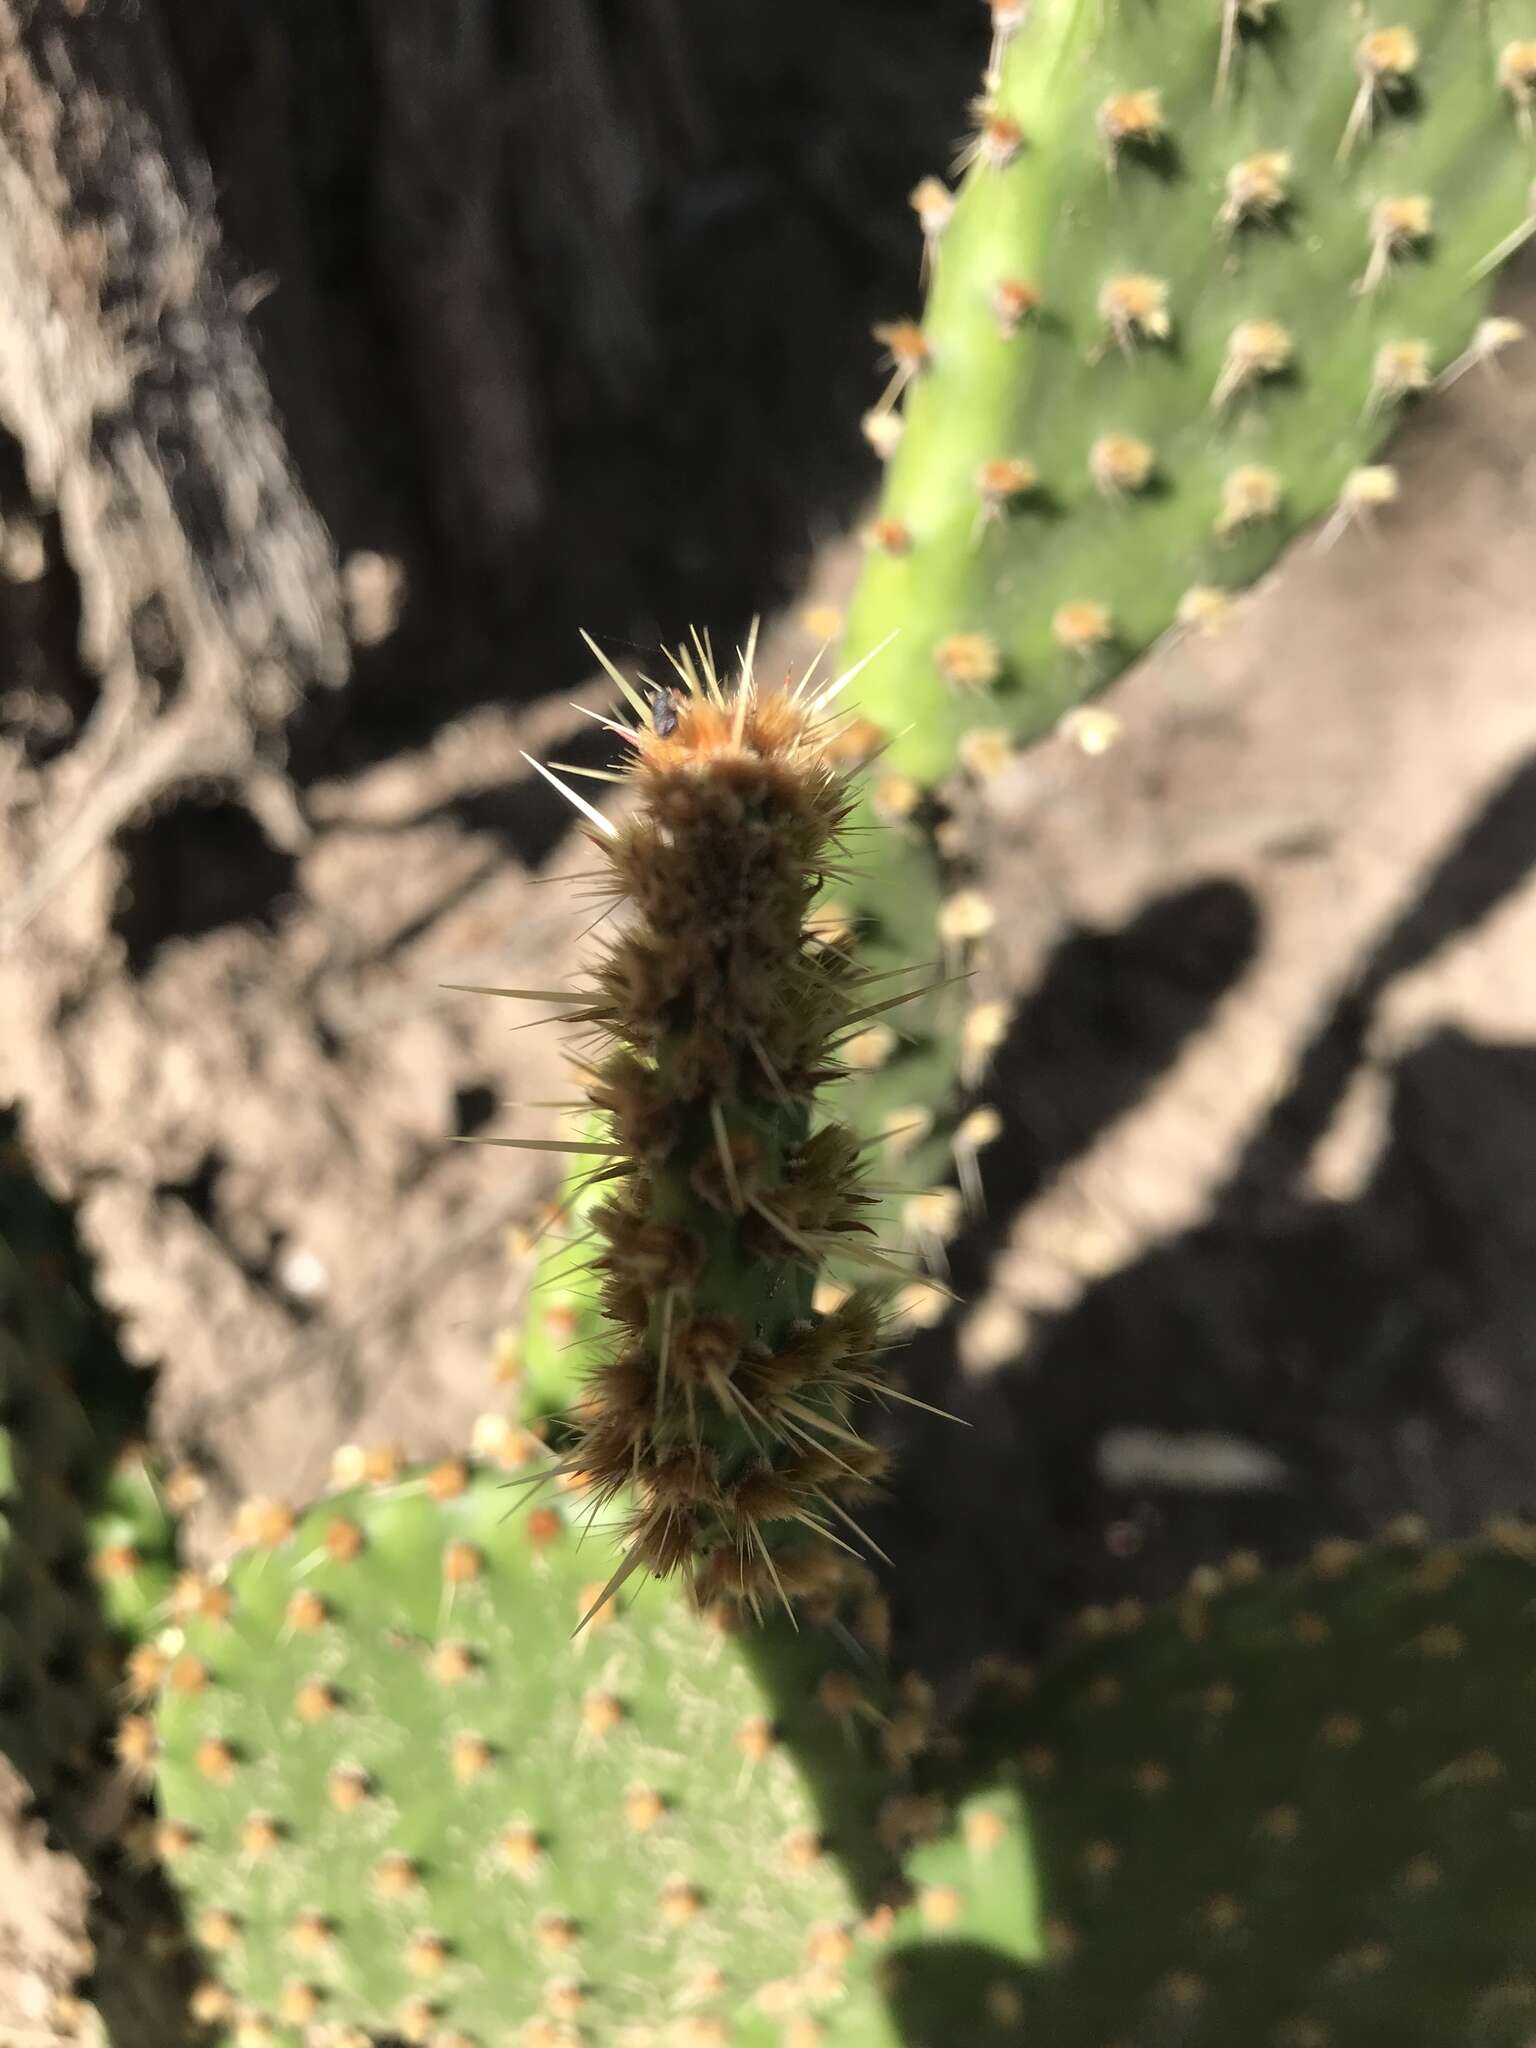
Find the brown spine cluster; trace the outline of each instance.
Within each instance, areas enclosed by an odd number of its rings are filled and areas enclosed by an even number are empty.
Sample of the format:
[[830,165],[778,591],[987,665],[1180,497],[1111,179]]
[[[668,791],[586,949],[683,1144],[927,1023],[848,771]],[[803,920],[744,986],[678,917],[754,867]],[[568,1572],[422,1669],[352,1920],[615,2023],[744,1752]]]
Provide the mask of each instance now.
[[593,1214],[603,1306],[616,1341],[592,1379],[569,1464],[602,1497],[626,1502],[630,1541],[624,1571],[688,1572],[701,1598],[788,1599],[837,1586],[859,1539],[849,1508],[877,1484],[887,1460],[859,1426],[880,1381],[881,1316],[876,1289],[853,1291],[831,1315],[812,1308],[817,1271],[833,1255],[883,1274],[889,1263],[869,1242],[858,1140],[844,1125],[815,1116],[818,1094],[843,1074],[839,1045],[911,991],[871,986],[847,947],[815,929],[811,908],[826,879],[837,876],[852,802],[849,768],[838,757],[838,688],[759,690],[749,660],[728,690],[702,647],[677,662],[678,687],[643,699],[615,674],[638,716],[620,723],[637,803],[623,824],[593,830],[607,893],[629,912],[567,1016],[597,1037],[582,1067],[590,1099],[611,1133],[597,1176],[613,1185]]

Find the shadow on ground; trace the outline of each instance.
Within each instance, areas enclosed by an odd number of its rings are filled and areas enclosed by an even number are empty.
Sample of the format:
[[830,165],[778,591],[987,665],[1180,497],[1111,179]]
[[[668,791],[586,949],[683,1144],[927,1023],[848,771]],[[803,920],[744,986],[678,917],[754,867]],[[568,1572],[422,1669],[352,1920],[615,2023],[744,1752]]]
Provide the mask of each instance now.
[[[1198,1565],[1248,1547],[1282,1563],[1328,1534],[1367,1535],[1398,1514],[1421,1516],[1436,1535],[1468,1535],[1492,1517],[1536,1511],[1536,1174],[1536,1045],[1485,1041],[1457,1028],[1436,1028],[1400,1054],[1387,1071],[1388,1128],[1363,1183],[1349,1200],[1324,1199],[1306,1181],[1310,1158],[1371,1053],[1372,1027],[1392,986],[1491,915],[1536,869],[1536,758],[1511,774],[1437,863],[1421,891],[1341,990],[1201,1221],[1092,1285],[1069,1312],[1038,1322],[1024,1356],[985,1379],[967,1377],[956,1356],[953,1324],[918,1336],[908,1352],[913,1387],[970,1427],[919,1415],[908,1423],[896,1491],[876,1534],[896,1558],[897,1641],[942,1683],[987,1651],[1029,1656],[1085,1603],[1166,1596]],[[1256,954],[1258,912],[1243,890],[1217,880],[1152,903],[1120,932],[1077,931],[1064,940],[1017,1019],[988,1091],[1007,1119],[987,1176],[990,1218],[950,1249],[960,1298],[984,1285],[1000,1238],[1053,1177],[1149,1088]],[[1282,1460],[1287,1479],[1273,1490],[1202,1492],[1109,1486],[1096,1456],[1106,1429],[1119,1424],[1170,1433],[1228,1432]],[[1012,1958],[984,1944],[946,1940],[903,1952],[891,2009],[908,2048],[945,2038],[932,2015],[1030,2008],[1034,1981]]]
[[[1536,760],[1513,772],[1438,862],[1418,896],[1342,989],[1200,1223],[1096,1282],[1063,1314],[1037,1317],[1024,1355],[984,1380],[962,1373],[952,1323],[912,1342],[910,1380],[924,1398],[961,1415],[966,1429],[922,1416],[907,1424],[898,1493],[878,1534],[897,1559],[898,1632],[920,1664],[942,1675],[989,1648],[1026,1651],[1085,1601],[1166,1594],[1196,1565],[1241,1546],[1292,1558],[1325,1533],[1364,1534],[1397,1514],[1416,1513],[1445,1535],[1536,1506],[1536,1178],[1536,1049],[1441,1027],[1401,1052],[1381,1076],[1389,1109],[1385,1137],[1352,1199],[1325,1199],[1307,1182],[1308,1161],[1370,1055],[1371,1028],[1391,987],[1489,916],[1536,867]],[[1123,930],[1069,935],[1017,1019],[988,1091],[1005,1115],[1005,1133],[987,1157],[989,1218],[950,1250],[960,1299],[980,1290],[999,1242],[1039,1191],[1152,1083],[1253,955],[1258,912],[1234,884],[1216,881],[1150,906]],[[1206,1491],[1107,1485],[1097,1455],[1108,1428],[1228,1433],[1282,1461],[1286,1479],[1272,1490]]]

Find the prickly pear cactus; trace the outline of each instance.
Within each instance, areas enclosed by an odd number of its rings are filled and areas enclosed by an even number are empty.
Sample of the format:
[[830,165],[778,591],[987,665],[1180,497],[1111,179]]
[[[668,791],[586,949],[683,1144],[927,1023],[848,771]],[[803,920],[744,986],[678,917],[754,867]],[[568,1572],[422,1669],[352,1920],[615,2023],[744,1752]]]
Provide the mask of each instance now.
[[[866,816],[890,827],[870,873],[829,891],[875,967],[940,952],[955,966],[982,964],[997,908],[941,875],[929,833],[935,785],[957,773],[982,782],[1162,634],[1219,632],[1233,596],[1320,514],[1330,543],[1389,518],[1398,478],[1378,450],[1404,412],[1446,377],[1499,373],[1493,359],[1524,340],[1519,323],[1488,314],[1489,277],[1536,215],[1532,17],[1518,4],[1407,0],[1384,10],[1321,0],[993,0],[994,45],[956,191],[930,177],[912,195],[923,240],[926,310],[882,329],[888,382],[864,427],[889,466],[841,656],[854,663],[895,635],[858,684],[866,744],[881,749]],[[907,1143],[902,1168],[919,1180],[966,1172],[972,1140],[957,1128],[956,1092],[979,1087],[1008,1025],[983,983],[963,1002],[951,991],[918,1004],[841,1108],[866,1133],[933,1122]],[[1112,726],[1081,712],[1081,744],[1101,745]]]
[[587,1280],[596,1280],[611,1340],[592,1372],[569,1459],[605,1501],[623,1498],[630,1522],[626,1571],[687,1572],[703,1596],[784,1603],[819,1586],[861,1536],[853,1511],[883,1474],[885,1454],[868,1436],[878,1402],[890,1393],[879,1368],[884,1323],[876,1294],[863,1287],[822,1308],[816,1278],[833,1258],[882,1284],[904,1273],[901,1262],[871,1244],[860,1139],[825,1113],[825,1095],[923,983],[917,962],[877,975],[856,968],[842,932],[819,922],[813,905],[823,882],[847,869],[841,832],[852,802],[839,695],[850,677],[760,692],[748,650],[725,681],[702,642],[675,663],[676,690],[652,685],[648,700],[612,669],[636,719],[611,722],[637,803],[617,826],[566,787],[589,821],[604,895],[629,912],[581,987],[568,992],[486,991],[563,1004],[562,1023],[584,1030],[585,1135],[549,1145],[591,1161],[584,1220],[596,1245]]
[[1478,1545],[1435,1548],[1416,1541],[1323,1545],[1306,1571],[1270,1579],[1241,1557],[1202,1578],[1178,1608],[1145,1619],[1134,1610],[1096,1615],[1093,1636],[1029,1677],[997,1673],[977,1700],[949,1789],[956,1805],[948,1834],[916,1852],[910,1867],[923,1942],[890,1965],[885,1976],[908,2043],[1050,2041],[1054,2048],[1227,2048],[1237,2040],[1281,2048],[1512,2048],[1530,2041],[1536,2010],[1529,1960],[1536,1949],[1536,1729],[1529,1703],[1536,1672],[1536,1531],[1509,1525]]
[[[381,2034],[437,2045],[735,2041],[836,2004],[892,1868],[880,1843],[880,1811],[927,1728],[924,1702],[881,1702],[878,1661],[849,1633],[784,1627],[765,1640],[721,1630],[673,1588],[649,1579],[602,1607],[578,1634],[617,1553],[602,1531],[583,1533],[592,1501],[563,1491],[535,1499],[510,1487],[540,1451],[509,1427],[498,1448],[507,1471],[444,1463],[428,1473],[379,1470],[379,1482],[339,1493],[297,1520],[277,1503],[254,1503],[242,1520],[249,1546],[221,1581],[185,1579],[175,1594],[176,1632],[163,1640],[159,1724],[160,1843],[209,1966],[196,2011],[253,2039],[338,2041]],[[878,1641],[879,1609],[853,1606],[851,1624]]]
[[[522,1419],[539,1427],[552,1422],[558,1432],[568,1427],[589,1380],[604,1330],[600,1301],[595,1298],[591,1262],[594,1234],[593,1217],[605,1196],[607,1184],[580,1167],[568,1174],[560,1196],[531,1228],[528,1255],[529,1293],[522,1320],[514,1380]],[[606,1133],[601,1119],[589,1116],[570,1120],[577,1139],[602,1140]]]
[[30,1784],[39,1805],[68,1834],[76,1805],[94,1795],[116,1722],[122,1645],[139,1633],[170,1582],[171,1517],[138,1445],[143,1431],[144,1377],[124,1364],[109,1321],[93,1301],[90,1276],[67,1211],[40,1188],[17,1141],[14,1118],[0,1117],[0,1747]]
[[[878,828],[851,872],[829,879],[822,906],[826,928],[847,931],[871,973],[938,958],[951,976],[982,963],[998,908],[942,874],[931,837],[937,784],[957,772],[982,781],[1164,632],[1219,632],[1234,594],[1320,513],[1332,542],[1384,516],[1399,483],[1377,452],[1404,411],[1447,377],[1484,373],[1524,336],[1518,322],[1487,314],[1489,279],[1536,218],[1536,42],[1516,0],[1407,0],[1384,15],[1326,0],[994,0],[992,49],[955,190],[931,176],[913,191],[928,296],[923,316],[881,328],[889,381],[864,426],[889,468],[842,654],[862,669],[841,751],[875,761],[856,826]],[[974,1205],[979,1156],[999,1127],[986,1103],[967,1116],[1008,1033],[1005,1004],[949,985],[866,1031],[844,1055],[853,1077],[820,1106],[856,1127],[884,1177],[909,1183],[871,1212],[883,1238],[920,1253],[941,1274],[943,1245]],[[914,1278],[893,1302],[898,1326],[943,1315],[944,1289]],[[1109,728],[1086,716],[1082,744],[1099,745]]]
[[[950,2041],[1223,2048],[1240,2037],[1288,2048],[1514,2048],[1530,2039],[1536,1888],[1529,1867],[1536,1761],[1527,1697],[1536,1668],[1536,1534],[1509,1524],[1480,1544],[1431,1548],[1410,1531],[1371,1547],[1323,1545],[1305,1570],[1270,1579],[1243,1557],[1199,1576],[1182,1602],[1147,1617],[1133,1605],[1084,1618],[1080,1638],[1039,1668],[992,1667],[959,1731],[936,1737],[926,1690],[893,1688],[835,1632],[720,1633],[654,1580],[571,1643],[596,1565],[552,1503],[515,1509],[492,1477],[448,1465],[340,1495],[299,1523],[270,1503],[247,1516],[253,1547],[223,1584],[183,1583],[184,1636],[167,1642],[161,1717],[162,1842],[210,1967],[196,2010],[252,2039],[507,2044],[544,2048],[607,2040],[647,2048],[944,2048]],[[854,1618],[877,1645],[883,1617],[868,1604]]]
[[1532,56],[1522,7],[1405,0],[1384,14],[1321,0],[1189,0],[1157,7],[1094,0],[998,0],[994,71],[977,113],[962,190],[926,194],[931,280],[923,322],[886,330],[893,371],[873,431],[891,447],[889,472],[845,651],[854,660],[898,627],[899,640],[861,683],[861,709],[893,736],[883,769],[930,783],[961,761],[986,766],[985,734],[1027,739],[1171,625],[1209,628],[1225,594],[1250,581],[1297,528],[1327,509],[1366,522],[1393,487],[1370,459],[1402,410],[1447,372],[1518,337],[1510,322],[1486,326],[1476,267],[1530,211]]

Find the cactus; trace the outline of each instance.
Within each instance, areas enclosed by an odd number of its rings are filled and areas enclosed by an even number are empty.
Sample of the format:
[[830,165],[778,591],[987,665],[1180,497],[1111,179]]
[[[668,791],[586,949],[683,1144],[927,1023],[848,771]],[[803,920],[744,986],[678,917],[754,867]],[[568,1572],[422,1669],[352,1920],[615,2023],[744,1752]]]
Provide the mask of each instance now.
[[1505,1524],[1479,1544],[1433,1547],[1409,1529],[1370,1547],[1325,1543],[1303,1570],[1270,1579],[1247,1557],[1199,1574],[1181,1604],[1145,1619],[1135,1608],[1089,1616],[1090,1637],[1059,1654],[1038,1675],[995,1673],[977,1698],[950,1779],[955,1824],[910,1864],[922,1941],[886,1973],[909,2042],[1050,2040],[1054,2048],[1262,2043],[1268,2048],[1378,2048],[1457,2041],[1471,2048],[1511,2048],[1530,2039],[1536,1990],[1526,1969],[1536,1931],[1529,1835],[1536,1803],[1536,1743],[1528,1702],[1536,1661],[1536,1531]]
[[734,687],[725,687],[704,644],[677,660],[678,691],[652,686],[649,703],[613,670],[638,722],[608,722],[631,754],[626,777],[640,801],[618,827],[551,775],[588,817],[604,893],[632,912],[581,989],[537,993],[599,1041],[581,1060],[588,1134],[552,1145],[598,1162],[585,1184],[601,1197],[587,1209],[611,1348],[592,1373],[568,1461],[607,1500],[623,1497],[630,1516],[626,1571],[688,1572],[703,1598],[788,1601],[821,1585],[861,1538],[852,1510],[882,1475],[885,1454],[866,1435],[875,1405],[890,1392],[879,1371],[883,1321],[875,1288],[856,1288],[823,1313],[815,1304],[816,1276],[833,1256],[885,1286],[903,1265],[870,1243],[859,1138],[837,1120],[812,1121],[828,1090],[915,991],[912,962],[879,976],[857,971],[841,933],[818,925],[812,903],[825,880],[847,871],[841,834],[852,800],[838,696],[851,675],[821,686],[759,692],[749,646]]
[[[990,1665],[958,1732],[934,1740],[927,1690],[892,1688],[826,1630],[719,1631],[654,1580],[570,1645],[597,1565],[558,1511],[525,1502],[509,1516],[496,1477],[451,1464],[341,1494],[298,1523],[268,1502],[246,1516],[252,1547],[223,1582],[187,1583],[160,1715],[162,1842],[211,1966],[195,2009],[253,2039],[343,2041],[385,2031],[434,2044],[729,2043],[734,2048],[937,2048],[946,2041],[1221,2045],[1240,2037],[1288,2048],[1466,2041],[1470,2048],[1511,2048],[1528,2037],[1534,1991],[1520,1971],[1536,1921],[1527,1845],[1536,1776],[1528,1703],[1536,1625],[1536,1534],[1508,1524],[1479,1544],[1433,1547],[1406,1529],[1370,1547],[1326,1544],[1302,1570],[1269,1578],[1245,1557],[1201,1574],[1169,1609],[1099,1611],[1037,1671]],[[877,1645],[883,1618],[866,1604],[860,1619]],[[508,1430],[504,1458],[538,1455]]]
[[[507,1482],[550,1467],[537,1442],[508,1425],[493,1433],[501,1466],[397,1473],[386,1457],[374,1482],[341,1491],[297,1520],[277,1502],[251,1503],[237,1525],[248,1545],[224,1578],[184,1578],[174,1601],[179,1633],[166,1637],[159,1718],[160,1843],[210,1967],[193,2007],[206,2022],[239,2023],[241,2039],[340,2041],[380,2033],[439,2044],[623,2042],[627,2025],[669,2023],[668,2042],[731,2040],[735,2020],[833,1999],[862,1924],[894,1872],[878,1847],[878,1809],[906,1752],[876,1715],[877,1667],[847,1634],[808,1627],[754,1639],[700,1617],[681,1591],[651,1579],[604,1605],[574,1640],[615,1551],[602,1532],[582,1534],[593,1503],[567,1492],[540,1503]],[[882,1617],[867,1604],[850,1618],[875,1635]],[[920,1709],[907,1708],[904,1741],[925,1726]]]
[[[530,1291],[517,1352],[515,1378],[519,1408],[524,1420],[541,1429],[550,1424],[563,1433],[569,1430],[569,1419],[580,1403],[604,1325],[588,1248],[594,1239],[593,1217],[606,1194],[606,1184],[580,1165],[568,1175],[560,1197],[541,1220],[529,1243]],[[606,1135],[601,1118],[586,1115],[572,1125],[578,1139],[601,1141]]]
[[[1486,311],[1487,279],[1536,214],[1530,110],[1536,66],[1525,9],[1409,0],[1382,13],[1322,0],[1033,0],[993,0],[994,44],[958,194],[929,178],[914,191],[929,285],[924,319],[881,329],[891,377],[865,428],[889,463],[841,653],[851,663],[896,634],[859,686],[867,743],[885,747],[867,810],[908,842],[834,893],[875,968],[944,949],[956,962],[983,949],[992,908],[940,876],[927,836],[934,787],[956,771],[982,782],[1162,634],[1219,631],[1232,599],[1317,514],[1331,543],[1375,522],[1398,483],[1376,453],[1402,411],[1436,383],[1487,363],[1523,331]],[[919,1179],[969,1167],[957,1096],[976,1085],[1007,1023],[1001,1005],[949,996],[915,1005],[882,1070],[861,1076],[842,1111],[868,1131],[932,1120],[906,1161]],[[1080,743],[1103,745],[1111,722],[1081,712]]]
[[18,1143],[14,1117],[0,1117],[0,1743],[67,1840],[99,1785],[100,1767],[113,1734],[122,1645],[137,1634],[170,1582],[171,1519],[138,1445],[144,1428],[144,1378],[123,1364],[110,1323],[92,1298],[90,1275],[67,1211],[40,1188]]
[[899,626],[898,643],[864,680],[862,710],[892,735],[885,771],[929,785],[960,762],[987,762],[986,735],[1026,740],[1172,625],[1208,626],[1302,524],[1331,507],[1364,522],[1394,487],[1371,457],[1402,407],[1449,370],[1518,336],[1511,322],[1485,324],[1473,271],[1529,209],[1531,47],[1513,40],[1522,9],[1409,0],[1376,17],[1322,0],[1188,0],[1173,9],[1084,0],[998,1],[999,42],[958,196],[930,182],[915,197],[932,241],[925,319],[884,330],[895,369],[873,429],[893,450],[846,645],[854,660]]

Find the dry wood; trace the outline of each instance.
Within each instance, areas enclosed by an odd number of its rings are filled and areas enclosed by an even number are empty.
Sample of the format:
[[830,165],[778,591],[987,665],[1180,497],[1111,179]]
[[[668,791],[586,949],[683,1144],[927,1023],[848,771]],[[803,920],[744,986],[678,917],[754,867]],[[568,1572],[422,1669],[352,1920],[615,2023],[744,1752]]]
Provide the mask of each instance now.
[[272,838],[291,847],[304,837],[303,819],[283,773],[283,727],[307,692],[341,683],[349,666],[341,596],[331,544],[290,467],[263,374],[220,266],[210,175],[189,140],[151,7],[122,0],[0,0],[0,423],[19,445],[30,491],[39,508],[57,513],[65,554],[79,588],[80,661],[97,688],[94,705],[76,743],[14,797],[20,843],[0,922],[0,938],[15,938],[74,870],[126,820],[182,784],[209,779],[240,795]]

